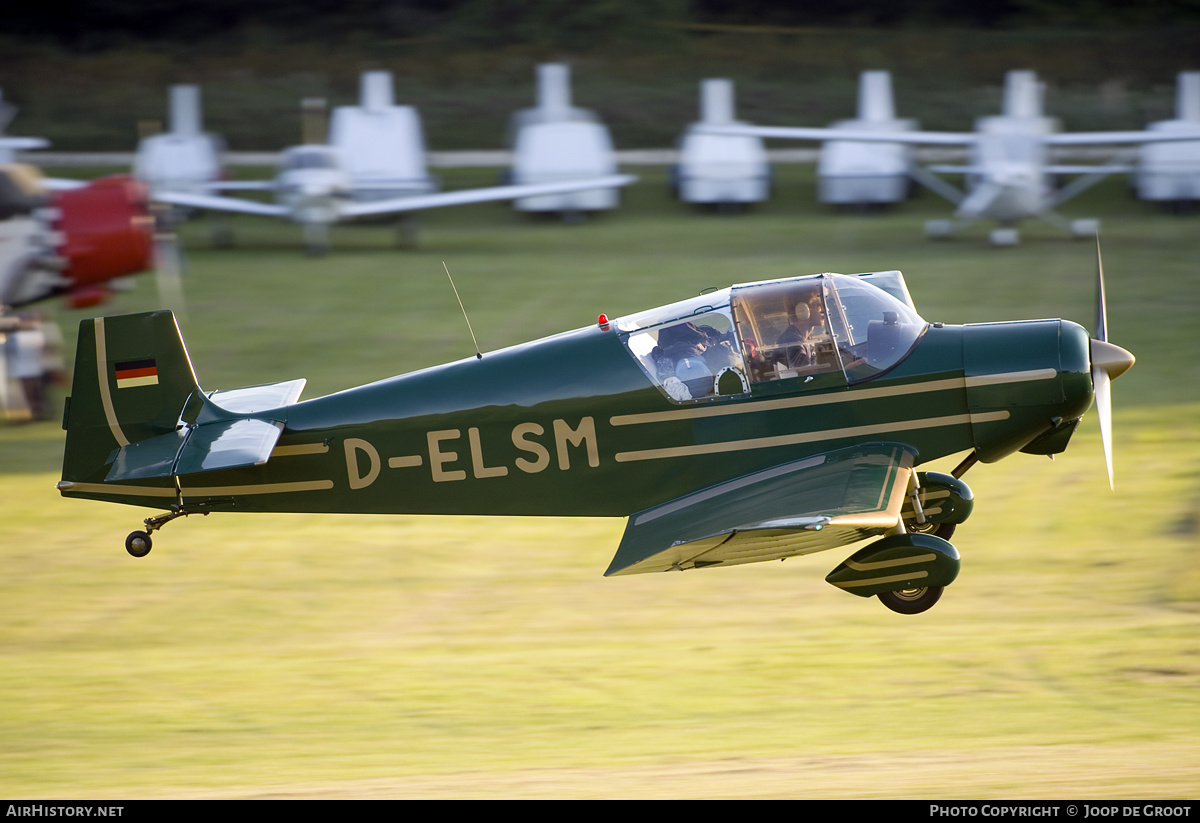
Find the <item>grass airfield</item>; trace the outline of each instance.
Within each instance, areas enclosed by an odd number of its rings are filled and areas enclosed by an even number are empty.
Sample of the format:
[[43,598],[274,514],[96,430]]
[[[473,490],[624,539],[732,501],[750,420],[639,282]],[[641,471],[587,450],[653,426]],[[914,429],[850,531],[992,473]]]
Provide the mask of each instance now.
[[[1090,417],[1057,461],[1021,455],[970,470],[976,513],[955,535],[964,570],[933,611],[908,618],[834,589],[822,577],[852,550],[729,569],[603,579],[623,527],[622,520],[234,515],[181,519],[156,535],[154,552],[136,561],[121,546],[146,510],[61,499],[55,491],[63,437],[57,424],[0,424],[0,796],[30,798],[628,797],[1194,799],[1200,796],[1200,375],[1195,338],[1200,297],[1200,215],[1177,217],[1136,201],[1115,177],[1062,208],[1065,217],[1101,217],[1111,339],[1138,355],[1138,365],[1114,385],[1116,494],[1108,492],[1098,432]],[[235,248],[212,249],[204,220],[185,225],[187,315],[180,322],[202,386],[219,389],[306,376],[308,398],[475,353],[441,263],[448,264],[484,351],[687,297],[706,287],[822,271],[902,270],[923,317],[952,323],[1062,316],[1093,327],[1095,249],[1037,223],[1024,224],[1019,248],[989,248],[983,223],[948,243],[925,240],[922,225],[950,208],[928,193],[882,215],[849,215],[815,204],[811,167],[779,167],[775,199],[745,215],[708,215],[670,201],[662,169],[644,169],[618,211],[575,225],[529,219],[495,203],[423,214],[416,249],[395,250],[389,226],[337,226],[329,256],[304,257],[297,226],[235,217]],[[151,276],[101,309],[111,315],[157,307]],[[446,188],[491,183],[490,170],[447,171]],[[79,312],[54,308],[72,354]]]

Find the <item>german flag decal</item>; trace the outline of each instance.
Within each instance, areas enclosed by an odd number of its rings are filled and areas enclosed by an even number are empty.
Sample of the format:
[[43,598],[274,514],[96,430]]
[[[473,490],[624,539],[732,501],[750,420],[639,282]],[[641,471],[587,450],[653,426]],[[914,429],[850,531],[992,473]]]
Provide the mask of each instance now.
[[158,385],[158,380],[156,362],[154,358],[116,363],[115,368],[116,385],[118,389],[140,386]]

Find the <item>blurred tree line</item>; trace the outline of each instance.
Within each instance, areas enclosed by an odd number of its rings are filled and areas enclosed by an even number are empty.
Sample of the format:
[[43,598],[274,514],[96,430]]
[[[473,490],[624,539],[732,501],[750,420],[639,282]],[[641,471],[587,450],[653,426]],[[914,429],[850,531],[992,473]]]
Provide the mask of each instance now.
[[395,74],[396,100],[420,108],[429,145],[443,151],[501,146],[510,115],[534,102],[533,71],[540,61],[572,63],[573,100],[600,113],[620,147],[662,147],[673,143],[680,125],[695,119],[698,79],[720,75],[736,81],[738,115],[749,121],[820,125],[852,115],[859,70],[888,69],[894,73],[900,110],[930,129],[960,129],[999,105],[1005,70],[1030,68],[1053,84],[1047,107],[1074,130],[1138,128],[1173,112],[1175,73],[1200,67],[1200,0],[907,0],[512,0],[70,0],[29,0],[8,5],[0,16],[0,90],[21,112],[11,133],[43,136],[61,151],[124,151],[163,118],[167,84],[192,82],[203,87],[205,126],[224,137],[234,151],[263,151],[293,144],[299,133],[299,100],[320,97],[333,107],[357,100],[360,71],[383,68]]
[[9,3],[0,19],[0,31],[76,49],[102,49],[148,40],[187,42],[265,30],[281,40],[305,40],[364,34],[401,39],[437,38],[478,47],[529,45],[576,49],[605,45],[606,41],[640,39],[661,28],[764,26],[793,27],[818,26],[890,27],[914,26],[1115,28],[1128,26],[1153,27],[1200,21],[1200,0],[974,0],[908,0],[702,0],[310,0],[300,3],[290,0],[59,0]]

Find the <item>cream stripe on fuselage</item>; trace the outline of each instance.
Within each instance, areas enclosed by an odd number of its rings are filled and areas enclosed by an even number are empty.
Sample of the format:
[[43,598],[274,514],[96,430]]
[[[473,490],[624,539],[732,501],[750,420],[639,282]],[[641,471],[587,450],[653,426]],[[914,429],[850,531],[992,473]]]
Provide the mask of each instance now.
[[959,389],[964,390],[967,384],[963,378],[950,378],[888,387],[859,389],[815,395],[746,402],[717,406],[693,407],[667,411],[615,416],[610,419],[610,424],[616,426],[663,422],[769,411],[898,396],[909,394]]
[[1058,374],[1053,368],[1029,371],[1001,373],[963,378],[959,377],[874,388],[850,389],[845,392],[831,392],[825,394],[736,403],[719,406],[692,407],[667,411],[615,416],[609,419],[611,425],[618,426],[723,416],[883,398],[938,391],[963,390],[967,387],[1033,381],[1053,378]]
[[895,432],[972,423],[989,422],[1006,419],[1010,416],[1006,410],[981,414],[968,414],[893,422],[884,424],[850,427],[743,440],[617,453],[614,458],[618,462],[624,462],[719,453],[785,446],[849,437],[870,436]]
[[[334,483],[330,480],[315,480],[230,486],[182,487],[183,496],[204,497],[219,497],[227,495],[244,495],[271,494],[334,489]],[[60,491],[96,494],[107,494],[126,495],[138,497],[165,497],[174,498],[178,495],[174,487],[158,487],[97,483],[84,483],[67,481],[59,483],[57,487]]]
[[[616,426],[669,422],[815,406],[953,390],[965,391],[967,387],[1044,380],[1058,376],[1054,369],[1034,370],[932,380],[901,385],[858,389],[810,396],[792,397],[717,406],[694,407],[658,412],[613,416],[609,424]],[[842,437],[864,436],[969,423],[973,424],[1007,419],[1009,415],[1005,410],[980,414],[955,415],[734,441],[616,453],[615,460],[621,462],[699,455],[792,445]]]

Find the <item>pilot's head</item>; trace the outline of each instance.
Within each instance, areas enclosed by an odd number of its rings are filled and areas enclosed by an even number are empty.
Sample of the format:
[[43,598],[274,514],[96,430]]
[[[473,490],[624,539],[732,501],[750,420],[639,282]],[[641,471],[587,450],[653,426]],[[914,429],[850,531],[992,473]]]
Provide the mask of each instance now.
[[808,328],[811,316],[811,312],[807,303],[799,303],[793,308],[789,318],[789,323],[798,328]]

